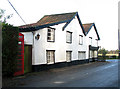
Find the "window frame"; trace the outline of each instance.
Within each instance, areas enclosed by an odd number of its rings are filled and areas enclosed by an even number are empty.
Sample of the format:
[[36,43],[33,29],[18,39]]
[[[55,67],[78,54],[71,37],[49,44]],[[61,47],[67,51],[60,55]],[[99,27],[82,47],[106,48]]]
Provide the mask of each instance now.
[[98,39],[94,39],[96,40],[97,47],[98,45]]
[[[54,64],[55,62],[55,50],[46,50],[46,63],[49,64]],[[49,58],[50,62],[48,62],[48,52],[50,52],[50,57],[49,55],[50,60]],[[53,58],[51,62],[51,57],[53,55]],[[53,52],[53,54],[51,55],[51,52]]]
[[[83,35],[79,35],[79,45],[83,45]],[[82,40],[82,41],[81,42],[81,40]]]
[[89,40],[91,46],[92,44],[92,37],[89,37]]
[[[67,62],[71,62],[72,60],[72,51],[66,51],[66,60]],[[70,58],[68,61],[67,57],[67,53],[70,53],[69,59]]]
[[[86,59],[86,51],[78,51],[78,60],[85,60]],[[82,53],[82,59],[80,58],[79,57],[79,53]],[[84,56],[85,58],[83,58],[83,54],[84,52]]]
[[[66,43],[70,43],[71,45],[72,41],[72,32],[68,31],[66,31]],[[67,38],[69,37],[67,37],[69,32],[70,36],[70,40],[69,42]]]
[[[47,42],[55,42],[55,28],[48,28],[47,31],[47,38]],[[51,39],[53,35],[53,40],[49,40],[48,37],[51,37]],[[51,36],[48,36],[48,34],[51,34]],[[50,32],[48,30],[49,30],[53,30]]]

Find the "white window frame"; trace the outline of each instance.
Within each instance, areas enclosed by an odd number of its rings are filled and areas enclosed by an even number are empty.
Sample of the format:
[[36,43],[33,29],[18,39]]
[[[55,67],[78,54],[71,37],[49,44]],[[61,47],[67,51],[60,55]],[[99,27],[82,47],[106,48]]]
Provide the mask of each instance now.
[[98,39],[94,39],[96,40],[97,47],[98,45]]
[[79,35],[79,44],[82,45],[83,45],[83,36],[81,35]]
[[78,51],[78,60],[82,60],[86,59],[86,51]]
[[46,56],[47,64],[54,64],[55,60],[55,50],[46,50]]
[[66,43],[72,43],[72,32],[68,31],[66,31]]
[[55,29],[53,28],[48,28],[47,33],[47,41],[50,42],[55,42]]
[[72,51],[66,51],[66,61],[69,62],[72,60]]
[[89,44],[92,45],[92,37],[89,37]]

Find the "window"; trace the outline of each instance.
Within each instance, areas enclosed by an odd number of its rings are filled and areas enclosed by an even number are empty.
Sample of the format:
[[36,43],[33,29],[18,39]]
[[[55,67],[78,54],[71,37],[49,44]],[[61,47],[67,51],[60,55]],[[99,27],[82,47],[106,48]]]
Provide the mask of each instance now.
[[19,38],[23,38],[23,36],[19,36]]
[[66,61],[69,62],[71,61],[72,55],[72,51],[66,51]]
[[97,58],[97,51],[94,51],[94,58]]
[[98,39],[96,39],[96,46],[98,46]]
[[48,42],[54,42],[55,40],[55,29],[53,28],[48,28],[47,39]]
[[48,65],[49,64],[53,64],[55,59],[55,51],[53,50],[51,51],[46,51],[46,56]]
[[72,32],[67,31],[66,34],[66,42],[68,43],[72,43]]
[[89,37],[89,44],[92,45],[92,37]]
[[86,59],[86,52],[84,51],[78,51],[78,59],[81,60]]
[[81,35],[79,35],[79,44],[82,45],[83,45],[83,36]]

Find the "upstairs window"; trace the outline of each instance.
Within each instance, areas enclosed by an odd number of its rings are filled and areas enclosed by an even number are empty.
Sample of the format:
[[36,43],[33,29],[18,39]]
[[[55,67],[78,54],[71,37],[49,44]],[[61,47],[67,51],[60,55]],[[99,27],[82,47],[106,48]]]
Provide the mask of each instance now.
[[96,40],[96,46],[98,46],[98,39],[94,39]]
[[83,36],[81,35],[79,35],[79,44],[82,45],[83,45]]
[[92,45],[92,37],[89,37],[89,44]]
[[67,31],[66,34],[66,43],[72,43],[72,32]]
[[53,28],[48,28],[47,39],[48,42],[54,42],[55,40],[55,29]]

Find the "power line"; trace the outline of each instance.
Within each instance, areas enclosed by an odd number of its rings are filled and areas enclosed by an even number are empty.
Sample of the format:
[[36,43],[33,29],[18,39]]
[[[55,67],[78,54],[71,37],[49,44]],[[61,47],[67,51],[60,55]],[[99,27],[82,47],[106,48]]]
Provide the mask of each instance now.
[[9,3],[18,15],[25,24],[26,24],[26,23],[17,11],[14,7],[9,0],[8,1]]

